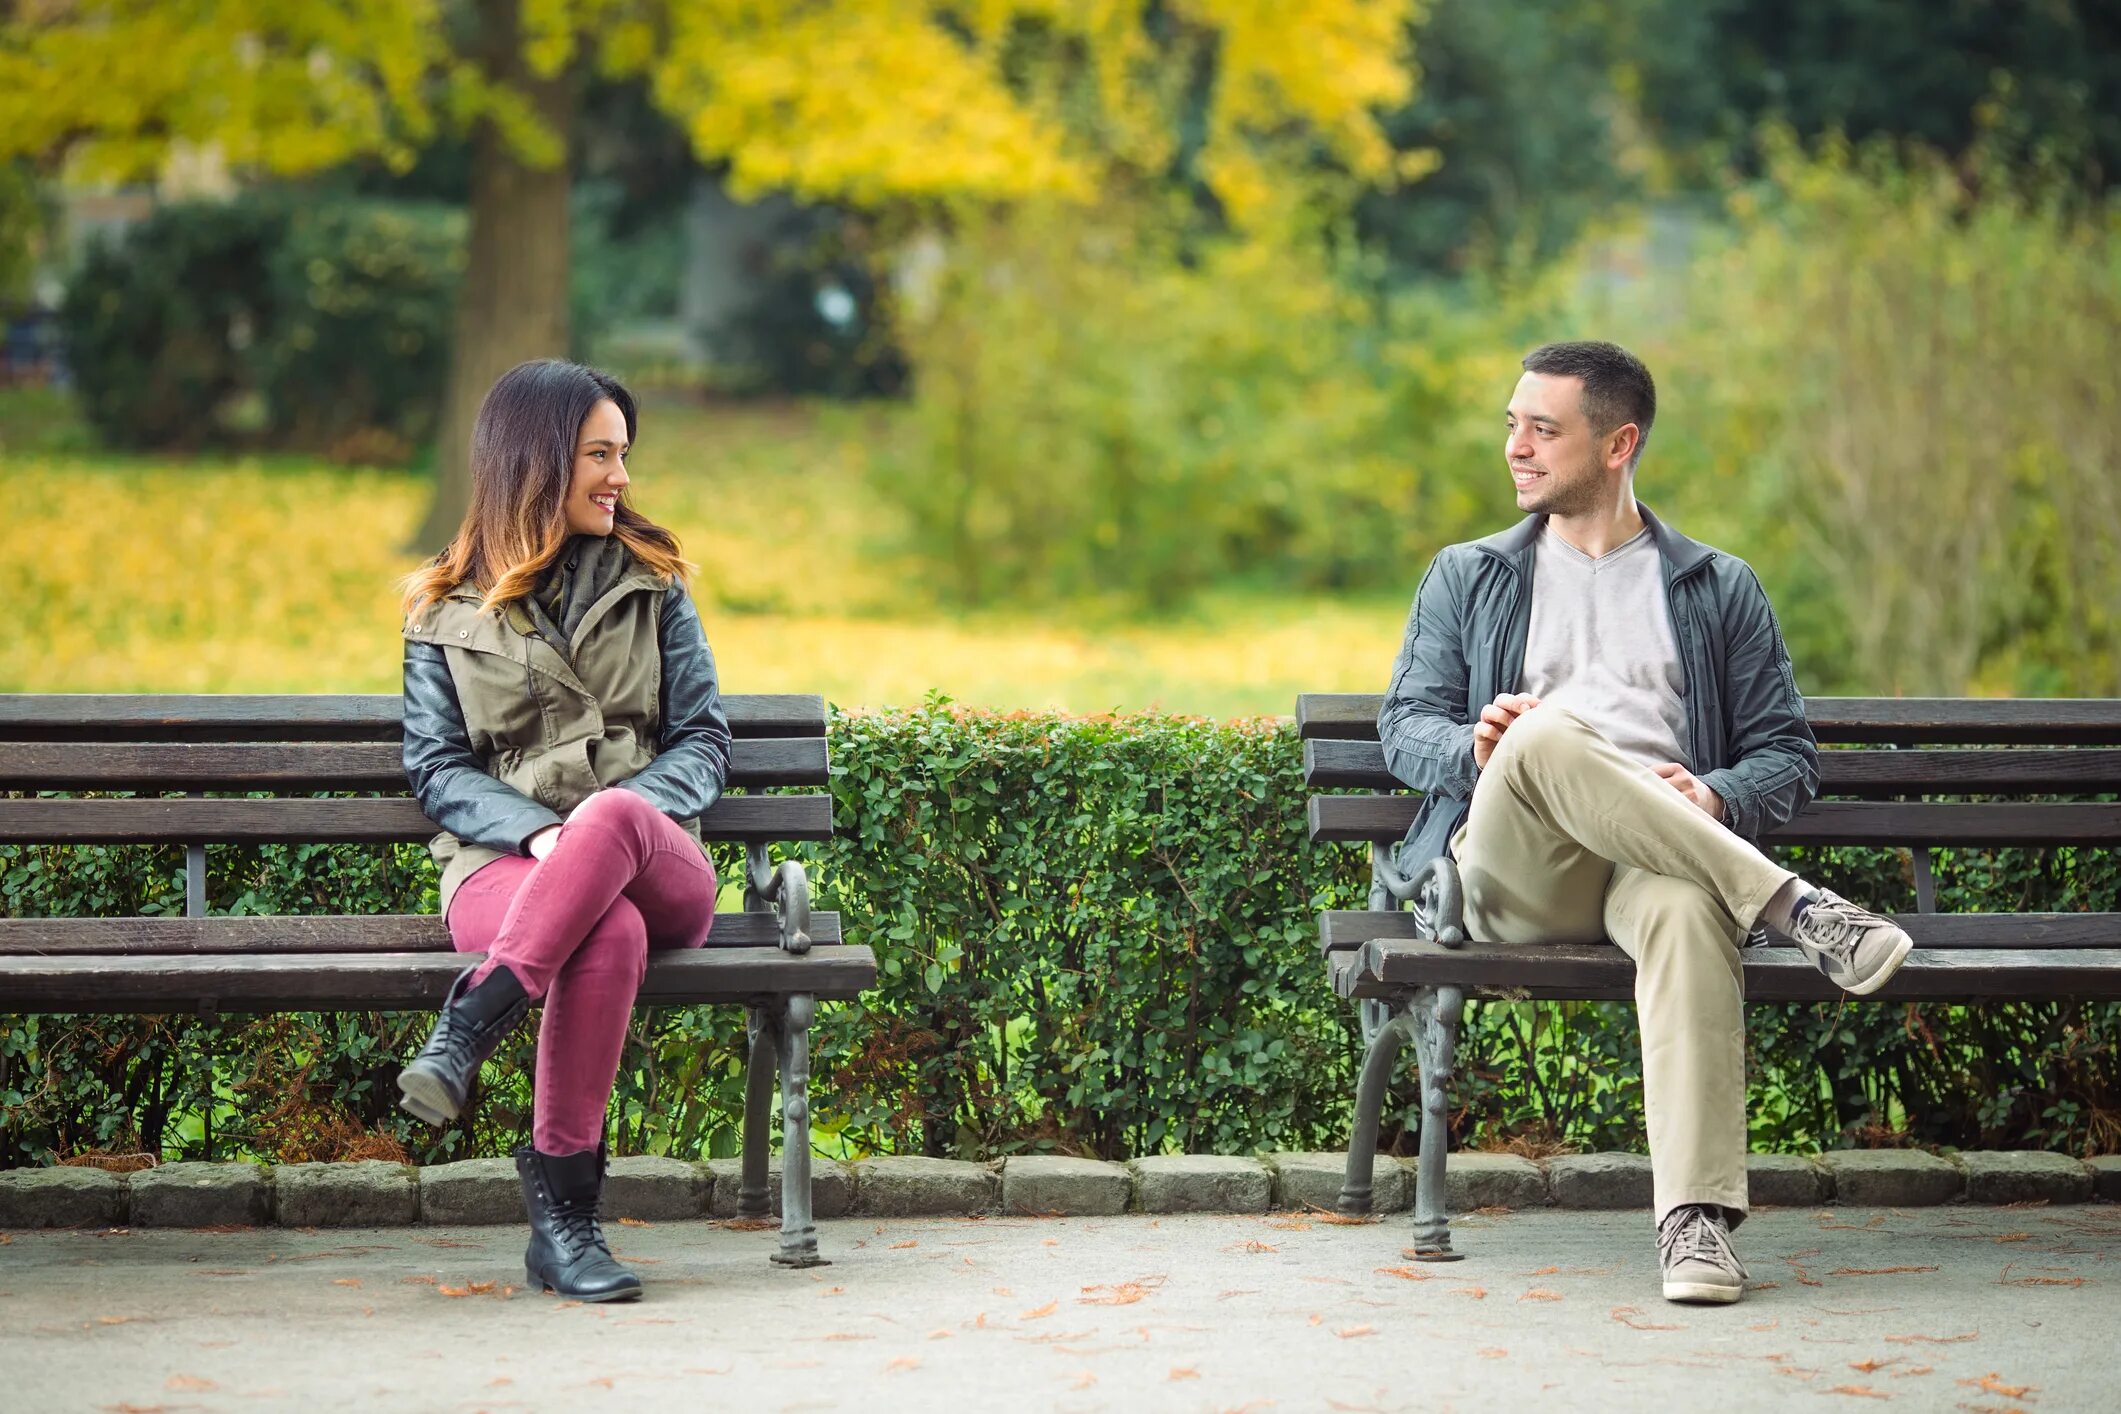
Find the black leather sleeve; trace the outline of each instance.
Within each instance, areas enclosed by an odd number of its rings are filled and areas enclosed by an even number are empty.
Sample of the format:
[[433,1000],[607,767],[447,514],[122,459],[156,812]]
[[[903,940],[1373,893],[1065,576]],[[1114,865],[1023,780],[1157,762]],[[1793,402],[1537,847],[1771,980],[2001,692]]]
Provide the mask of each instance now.
[[665,594],[658,626],[662,668],[660,690],[660,737],[656,759],[621,785],[641,793],[670,818],[682,820],[699,816],[720,797],[728,773],[732,735],[720,699],[716,666],[696,609],[683,585],[674,581]]
[[528,840],[539,830],[562,822],[558,814],[485,772],[474,752],[444,650],[428,643],[406,642],[404,658],[403,761],[410,786],[427,818],[462,841],[522,855]]

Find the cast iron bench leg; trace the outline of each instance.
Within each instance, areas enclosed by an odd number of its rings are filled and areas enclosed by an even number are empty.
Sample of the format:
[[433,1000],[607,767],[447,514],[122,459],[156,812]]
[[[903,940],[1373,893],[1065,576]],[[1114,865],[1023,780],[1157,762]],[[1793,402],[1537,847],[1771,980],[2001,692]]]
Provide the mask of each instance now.
[[746,1099],[742,1143],[742,1176],[736,1208],[738,1218],[755,1219],[769,1215],[767,1191],[770,1159],[769,1112],[775,1073],[779,1019],[762,1004],[746,1007],[748,1050],[746,1070]]
[[829,1264],[818,1254],[816,1230],[812,1213],[811,1137],[808,1103],[810,1061],[809,1034],[815,1011],[814,999],[806,994],[788,996],[777,1031],[782,1094],[783,1157],[781,1246],[771,1260],[782,1266],[807,1267]]
[[1341,1214],[1352,1216],[1366,1215],[1372,1210],[1374,1166],[1381,1109],[1399,1053],[1407,1037],[1410,1015],[1396,1012],[1392,1003],[1368,998],[1361,1002],[1361,1017],[1367,1048],[1360,1074],[1343,1187],[1336,1206]]
[[1408,1011],[1419,1068],[1422,1106],[1414,1208],[1414,1256],[1417,1261],[1453,1261],[1465,1255],[1452,1250],[1446,1207],[1449,1091],[1464,1002],[1463,990],[1452,985],[1421,989]]

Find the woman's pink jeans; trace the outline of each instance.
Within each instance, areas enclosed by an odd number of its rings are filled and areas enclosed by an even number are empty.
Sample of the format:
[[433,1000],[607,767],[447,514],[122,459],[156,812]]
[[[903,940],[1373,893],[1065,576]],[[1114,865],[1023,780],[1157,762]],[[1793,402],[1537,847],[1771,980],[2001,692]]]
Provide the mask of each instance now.
[[446,920],[456,949],[489,954],[473,975],[474,985],[501,964],[510,968],[533,1000],[543,998],[544,1014],[534,1077],[533,1143],[539,1152],[561,1156],[597,1148],[604,1138],[607,1109],[636,994],[644,976],[649,948],[698,948],[710,933],[717,887],[716,873],[697,841],[637,792],[611,787],[593,795],[567,817],[547,858],[504,857],[479,869],[456,891]]

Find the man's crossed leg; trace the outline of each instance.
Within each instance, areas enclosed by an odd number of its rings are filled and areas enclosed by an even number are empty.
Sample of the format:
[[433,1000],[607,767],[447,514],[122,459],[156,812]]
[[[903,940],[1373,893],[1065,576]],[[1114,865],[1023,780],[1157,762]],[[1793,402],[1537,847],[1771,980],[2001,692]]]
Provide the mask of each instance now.
[[1666,1297],[1675,1300],[1733,1302],[1743,1295],[1745,1274],[1727,1238],[1747,1210],[1741,943],[1754,922],[1766,922],[1792,937],[1823,972],[1853,993],[1882,987],[1912,946],[1904,931],[1781,868],[1565,707],[1543,705],[1522,712],[1503,731],[1477,782],[1468,818],[1452,843],[1464,885],[1466,925],[1475,939],[1528,944],[1611,940],[1634,958],[1647,1120]]

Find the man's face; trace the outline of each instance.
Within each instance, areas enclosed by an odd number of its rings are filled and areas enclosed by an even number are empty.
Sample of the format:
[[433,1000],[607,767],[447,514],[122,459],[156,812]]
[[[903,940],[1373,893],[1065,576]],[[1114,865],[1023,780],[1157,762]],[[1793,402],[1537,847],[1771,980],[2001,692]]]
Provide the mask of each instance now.
[[1584,514],[1596,509],[1610,493],[1604,453],[1610,438],[1594,431],[1584,409],[1582,379],[1525,372],[1507,408],[1506,458],[1516,490],[1518,507],[1525,512],[1566,517]]

